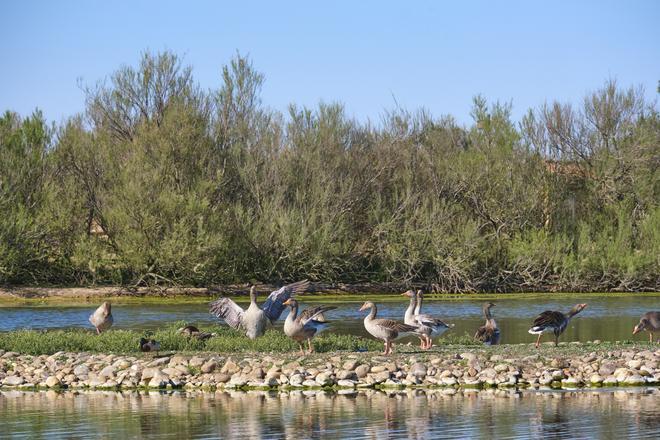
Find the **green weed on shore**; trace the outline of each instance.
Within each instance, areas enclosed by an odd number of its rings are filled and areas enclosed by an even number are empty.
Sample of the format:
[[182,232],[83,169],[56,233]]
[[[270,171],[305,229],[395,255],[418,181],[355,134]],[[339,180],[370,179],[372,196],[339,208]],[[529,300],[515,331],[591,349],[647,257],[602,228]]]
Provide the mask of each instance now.
[[[92,331],[84,329],[42,330],[19,330],[7,332],[0,332],[0,350],[10,351],[32,355],[51,354],[62,351],[67,352],[125,353],[139,353],[139,341],[141,337],[153,338],[160,343],[162,352],[208,352],[231,353],[249,352],[270,353],[281,353],[297,351],[299,346],[280,331],[271,329],[263,336],[254,340],[250,340],[238,331],[223,326],[214,326],[202,329],[217,335],[205,341],[189,338],[179,334],[177,330],[184,323],[176,323],[170,326],[153,331],[121,330],[111,330],[98,335]],[[382,351],[382,343],[377,340],[351,335],[325,333],[313,340],[317,352],[350,351]],[[469,345],[475,343],[466,335],[452,335],[438,340],[437,344],[456,344]]]

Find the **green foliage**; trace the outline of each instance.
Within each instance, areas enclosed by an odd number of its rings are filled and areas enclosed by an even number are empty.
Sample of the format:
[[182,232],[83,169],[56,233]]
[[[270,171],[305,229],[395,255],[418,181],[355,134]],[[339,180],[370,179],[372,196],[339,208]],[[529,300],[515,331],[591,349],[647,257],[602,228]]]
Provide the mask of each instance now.
[[270,110],[259,98],[264,77],[239,53],[222,70],[220,88],[206,92],[195,83],[191,70],[174,53],[144,53],[138,67],[122,66],[105,81],[87,89],[86,117],[76,116],[52,130],[38,113],[24,119],[8,111],[0,122],[0,284],[39,284],[204,285],[251,281],[279,282],[301,278],[330,282],[388,281],[425,283],[434,290],[451,292],[557,290],[659,290],[660,242],[658,155],[660,143],[660,118],[655,103],[649,104],[637,88],[621,89],[613,80],[586,96],[581,106],[553,103],[529,112],[518,125],[511,117],[511,103],[490,104],[480,95],[473,100],[473,124],[462,128],[449,116],[436,119],[424,110],[413,112],[398,108],[385,114],[380,125],[362,124],[350,118],[339,103],[321,103],[316,109],[291,105],[287,115]]

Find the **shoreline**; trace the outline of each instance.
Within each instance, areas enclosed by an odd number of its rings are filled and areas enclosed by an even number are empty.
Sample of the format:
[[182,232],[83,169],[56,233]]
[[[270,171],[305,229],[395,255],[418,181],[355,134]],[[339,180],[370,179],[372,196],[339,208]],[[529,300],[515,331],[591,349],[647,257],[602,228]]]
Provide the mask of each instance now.
[[458,346],[438,347],[430,352],[397,353],[388,357],[372,352],[332,352],[302,356],[294,353],[279,354],[263,353],[171,353],[158,356],[58,352],[54,354],[36,356],[0,351],[0,392],[13,389],[26,390],[192,390],[217,391],[221,390],[264,391],[317,390],[333,391],[369,389],[453,389],[457,390],[501,388],[532,389],[568,389],[635,386],[660,387],[660,346],[647,344],[618,345],[591,343],[568,343],[554,348],[547,342],[537,351],[528,344],[490,347]]
[[[175,287],[159,288],[147,287],[133,288],[117,286],[81,287],[42,287],[36,286],[0,287],[0,303],[8,304],[13,303],[49,302],[58,303],[74,302],[80,300],[92,301],[111,300],[118,302],[201,302],[211,300],[220,296],[241,297],[247,298],[251,284],[245,283],[204,288],[198,287]],[[367,297],[382,300],[400,300],[399,294],[410,288],[418,289],[428,287],[426,285],[383,283],[339,284],[316,283],[311,281],[309,290],[299,297],[306,299],[318,299],[326,301],[349,299],[361,300]],[[434,300],[482,300],[516,298],[525,298],[532,299],[550,296],[554,298],[593,297],[637,297],[641,296],[660,297],[660,291],[619,292],[621,291],[597,292],[529,291],[530,292],[482,292],[460,293],[438,292],[428,294],[427,298]],[[256,284],[258,294],[264,296],[279,287],[267,284]]]

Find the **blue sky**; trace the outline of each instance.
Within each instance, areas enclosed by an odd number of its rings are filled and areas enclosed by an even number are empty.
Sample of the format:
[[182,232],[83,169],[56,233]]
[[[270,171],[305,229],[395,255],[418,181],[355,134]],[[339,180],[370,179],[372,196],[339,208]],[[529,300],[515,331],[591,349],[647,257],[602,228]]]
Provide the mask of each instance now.
[[331,2],[289,1],[176,2],[162,1],[13,1],[0,2],[0,51],[3,61],[0,71],[0,111],[10,109],[26,115],[39,106],[49,120],[59,121],[84,109],[84,96],[77,84],[78,77],[88,85],[104,78],[123,64],[135,65],[142,50],[170,50],[184,56],[184,62],[193,66],[195,77],[204,88],[218,88],[221,68],[238,51],[251,57],[255,67],[267,77],[262,94],[265,105],[284,111],[290,102],[313,107],[320,101],[345,103],[347,113],[361,120],[379,121],[384,109],[394,108],[395,102],[410,110],[425,106],[436,116],[452,114],[462,123],[468,123],[472,96],[481,93],[490,101],[513,101],[515,118],[548,100],[578,102],[585,93],[600,87],[608,77],[617,79],[621,85],[643,85],[649,98],[656,99],[660,69],[660,1],[526,1],[506,2],[484,1],[438,2],[339,1]]

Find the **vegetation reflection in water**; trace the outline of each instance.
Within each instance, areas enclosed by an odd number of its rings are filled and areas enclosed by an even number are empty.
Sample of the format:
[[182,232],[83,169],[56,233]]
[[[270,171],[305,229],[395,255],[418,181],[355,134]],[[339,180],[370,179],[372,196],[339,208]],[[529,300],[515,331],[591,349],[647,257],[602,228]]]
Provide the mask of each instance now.
[[453,389],[386,392],[372,390],[339,394],[316,391],[300,391],[285,393],[261,392],[173,393],[143,392],[118,393],[114,392],[36,392],[12,391],[0,393],[0,419],[4,420],[3,432],[17,438],[26,437],[69,438],[99,436],[121,438],[150,437],[173,438],[307,438],[323,436],[333,438],[471,438],[584,438],[588,437],[651,438],[660,436],[660,391],[656,389],[639,389],[587,391],[534,391],[494,390],[462,393]]

